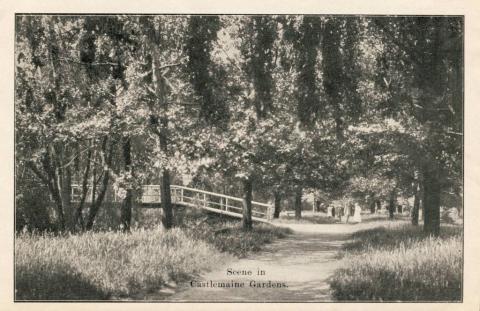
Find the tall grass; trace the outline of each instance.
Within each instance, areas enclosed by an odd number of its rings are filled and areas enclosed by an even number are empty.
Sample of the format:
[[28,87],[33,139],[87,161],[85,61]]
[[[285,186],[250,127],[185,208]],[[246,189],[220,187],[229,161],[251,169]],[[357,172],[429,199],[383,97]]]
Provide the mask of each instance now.
[[192,239],[177,228],[166,232],[159,227],[149,230],[137,229],[128,234],[117,232],[106,232],[86,233],[78,235],[59,236],[26,234],[21,234],[16,237],[15,248],[16,300],[58,300],[81,299],[105,299],[135,295],[141,292],[151,292],[162,287],[166,283],[197,274],[203,270],[208,269],[223,261],[228,260],[228,256],[220,253],[206,243]]
[[287,234],[290,230],[267,225],[255,224],[252,231],[241,230],[239,219],[208,214],[198,210],[179,208],[175,209],[175,221],[180,227],[165,232],[161,227],[161,209],[135,209],[133,214],[132,229],[131,233],[127,234],[110,230],[119,227],[118,209],[112,207],[104,209],[98,216],[93,231],[75,235],[55,236],[51,234],[40,234],[23,233],[17,235],[15,243],[16,300],[94,300],[139,297],[159,289],[168,283],[194,278],[202,272],[230,260],[232,254],[242,258],[251,252],[260,250],[261,246]]
[[[279,238],[284,237],[292,231],[287,228],[276,227],[268,224],[258,223],[254,223],[252,231],[246,231],[241,228],[241,220],[237,218],[180,206],[174,207],[174,221],[191,239],[203,241],[222,252],[227,252],[233,254],[238,257],[244,257],[253,252],[259,251],[264,244],[268,244]],[[157,208],[135,208],[132,214],[132,227],[137,228],[153,228],[161,224],[161,209]],[[98,231],[104,231],[110,228],[118,228],[120,225],[120,218],[118,209],[114,208],[109,208],[102,211],[98,216],[94,229]]]
[[457,301],[461,299],[462,263],[462,237],[460,228],[445,227],[441,236],[437,237],[426,236],[419,228],[406,225],[398,227],[382,228],[363,231],[354,234],[353,241],[345,246],[344,257],[341,263],[342,268],[337,269],[330,282],[334,297],[339,300],[434,301]]

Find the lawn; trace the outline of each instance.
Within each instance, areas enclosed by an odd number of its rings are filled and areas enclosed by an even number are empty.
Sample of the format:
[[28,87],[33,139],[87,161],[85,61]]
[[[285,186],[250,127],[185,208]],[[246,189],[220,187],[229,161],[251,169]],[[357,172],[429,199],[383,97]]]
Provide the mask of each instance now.
[[459,301],[461,297],[462,271],[462,251],[463,239],[461,227],[449,226],[442,227],[442,234],[438,237],[431,237],[424,234],[420,227],[415,227],[408,224],[393,223],[379,228],[360,231],[354,234],[351,242],[346,244],[342,253],[341,268],[337,269],[330,281],[334,297],[339,300],[416,301]]

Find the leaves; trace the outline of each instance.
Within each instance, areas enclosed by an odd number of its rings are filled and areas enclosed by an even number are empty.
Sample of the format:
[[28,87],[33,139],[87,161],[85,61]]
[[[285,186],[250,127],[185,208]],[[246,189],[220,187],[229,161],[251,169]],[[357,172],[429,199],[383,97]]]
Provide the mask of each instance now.
[[[298,16],[19,16],[16,43],[16,111],[17,159],[21,164],[32,159],[40,168],[42,159],[52,147],[67,153],[57,160],[60,168],[77,158],[74,176],[79,177],[87,157],[81,153],[91,142],[132,136],[134,175],[126,177],[119,152],[114,148],[114,159],[111,169],[118,189],[156,180],[160,171],[168,169],[188,183],[203,174],[216,179],[253,177],[258,188],[287,190],[299,186],[331,192],[333,196],[342,196],[346,191],[381,192],[393,185],[405,188],[416,169],[432,160],[438,161],[445,175],[454,179],[461,175],[462,138],[462,114],[461,22],[455,18]],[[160,148],[158,133],[166,137],[168,148]],[[93,148],[101,155],[100,143]],[[97,166],[104,165],[98,155]]]

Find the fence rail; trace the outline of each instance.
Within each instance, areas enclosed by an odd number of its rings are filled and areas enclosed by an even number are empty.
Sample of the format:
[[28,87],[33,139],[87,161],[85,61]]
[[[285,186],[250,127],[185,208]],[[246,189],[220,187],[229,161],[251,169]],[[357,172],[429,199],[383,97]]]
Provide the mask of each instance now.
[[[192,207],[201,208],[213,212],[241,218],[243,215],[243,199],[227,195],[183,186],[170,185],[171,193],[172,203],[185,205]],[[161,190],[160,185],[142,185],[142,194],[140,200],[142,204],[161,204]],[[272,206],[269,204],[252,201],[252,220],[265,222],[269,221],[272,214]],[[81,188],[77,185],[72,185],[72,202],[80,202]],[[116,192],[110,200],[111,202],[119,202]]]
[[[171,189],[172,203],[181,204],[204,209],[214,212],[228,215],[236,217],[242,217],[242,204],[243,200],[239,198],[227,195],[183,186],[171,185]],[[252,219],[258,221],[269,221],[272,207],[268,204],[252,201]],[[144,185],[142,188],[142,203],[161,203],[160,185]]]

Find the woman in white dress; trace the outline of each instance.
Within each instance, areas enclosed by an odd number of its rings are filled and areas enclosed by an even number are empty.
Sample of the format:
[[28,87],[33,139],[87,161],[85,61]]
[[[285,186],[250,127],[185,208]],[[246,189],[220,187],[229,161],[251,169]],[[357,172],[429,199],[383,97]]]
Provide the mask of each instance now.
[[361,208],[359,204],[357,203],[355,203],[354,214],[353,218],[353,222],[360,223],[361,223]]

